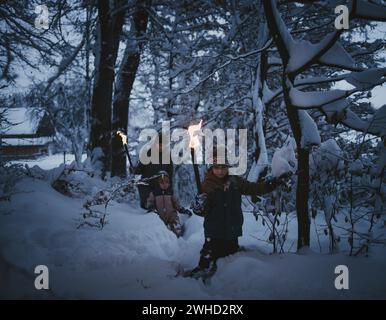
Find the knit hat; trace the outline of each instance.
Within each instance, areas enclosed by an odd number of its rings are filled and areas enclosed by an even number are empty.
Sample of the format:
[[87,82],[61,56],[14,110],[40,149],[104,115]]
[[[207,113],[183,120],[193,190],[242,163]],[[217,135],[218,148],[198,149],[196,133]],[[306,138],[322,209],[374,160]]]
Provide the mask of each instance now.
[[169,175],[166,171],[162,170],[158,172],[159,177],[158,180],[159,183],[166,182],[170,183]]

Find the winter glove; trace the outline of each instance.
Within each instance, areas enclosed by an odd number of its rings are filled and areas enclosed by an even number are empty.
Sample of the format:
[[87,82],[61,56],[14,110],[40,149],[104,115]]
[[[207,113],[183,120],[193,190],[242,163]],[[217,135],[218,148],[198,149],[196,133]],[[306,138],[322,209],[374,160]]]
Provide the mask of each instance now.
[[266,181],[270,184],[275,188],[279,186],[285,186],[286,188],[290,188],[290,184],[292,175],[292,172],[288,172],[283,174],[278,177],[274,177],[270,176],[266,178]]
[[193,213],[199,216],[204,216],[205,214],[205,208],[207,200],[207,194],[205,193],[200,194],[196,195],[195,199],[192,203],[191,206],[192,211],[193,209]]

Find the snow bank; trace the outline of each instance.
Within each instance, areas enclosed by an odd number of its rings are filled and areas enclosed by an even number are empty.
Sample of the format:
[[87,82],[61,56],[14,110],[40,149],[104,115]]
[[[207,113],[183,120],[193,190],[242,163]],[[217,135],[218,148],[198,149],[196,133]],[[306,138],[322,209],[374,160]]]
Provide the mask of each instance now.
[[[203,240],[202,217],[193,216],[185,222],[186,231],[184,237],[177,239],[154,213],[147,213],[138,207],[137,203],[113,203],[108,209],[108,224],[101,230],[77,227],[83,201],[79,199],[66,197],[52,189],[47,180],[27,178],[17,184],[17,194],[13,195],[10,202],[0,202],[0,272],[1,278],[0,297],[27,298],[85,298],[107,299],[115,298],[138,299],[233,299],[283,298],[288,299],[307,298],[386,298],[385,250],[371,258],[352,258],[342,255],[315,254],[310,251],[301,255],[290,253],[278,255],[268,255],[270,244],[256,240],[266,238],[266,229],[257,224],[252,214],[244,213],[244,236],[240,238],[240,244],[248,250],[218,261],[218,271],[207,286],[197,280],[174,277],[177,267],[192,268],[197,264]],[[47,265],[50,272],[50,291],[33,290],[34,267],[41,264]],[[339,264],[348,265],[350,270],[350,291],[339,291],[334,288],[334,267]],[[290,219],[288,243],[285,250],[293,250],[296,239],[296,219]],[[288,145],[282,151],[282,156],[291,155],[292,146]],[[311,233],[315,238],[315,228]]]

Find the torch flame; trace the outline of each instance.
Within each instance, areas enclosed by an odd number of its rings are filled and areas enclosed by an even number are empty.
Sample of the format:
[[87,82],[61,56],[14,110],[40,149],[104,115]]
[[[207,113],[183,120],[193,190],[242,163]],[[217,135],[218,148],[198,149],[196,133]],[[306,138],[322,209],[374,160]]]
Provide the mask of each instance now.
[[122,141],[123,145],[127,145],[128,143],[128,139],[127,135],[126,135],[121,131],[117,131],[117,135],[119,135]]
[[193,149],[197,147],[200,143],[199,144],[198,134],[194,135],[195,132],[201,130],[202,122],[202,118],[199,123],[200,124],[194,125],[192,125],[188,127],[188,132],[190,139],[189,143],[189,147]]

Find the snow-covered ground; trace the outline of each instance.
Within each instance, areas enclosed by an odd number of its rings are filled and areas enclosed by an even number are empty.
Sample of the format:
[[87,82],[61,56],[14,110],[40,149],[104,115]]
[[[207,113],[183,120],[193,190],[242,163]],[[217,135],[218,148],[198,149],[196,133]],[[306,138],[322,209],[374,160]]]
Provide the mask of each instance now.
[[[154,213],[147,213],[138,206],[137,202],[127,203],[113,202],[109,209],[108,224],[101,230],[87,227],[77,229],[84,200],[67,197],[54,190],[46,180],[25,178],[16,185],[16,192],[9,202],[0,202],[0,298],[27,298],[108,299],[112,298],[133,299],[307,299],[386,298],[386,247],[373,248],[369,257],[349,257],[343,253],[334,255],[318,253],[317,241],[313,239],[313,249],[300,253],[269,254],[269,246],[256,238],[268,238],[264,230],[251,214],[245,212],[244,235],[239,242],[248,249],[218,261],[218,270],[209,284],[205,285],[200,281],[188,278],[175,277],[178,266],[192,268],[197,264],[203,240],[202,218],[194,216],[186,220],[186,231],[184,237],[177,239]],[[38,265],[45,265],[49,268],[50,290],[36,290],[34,286],[35,277],[34,268]],[[336,290],[334,284],[336,266],[344,264],[349,268],[349,290]],[[294,242],[296,235],[296,224],[293,218],[290,229],[289,245]],[[328,246],[327,237],[321,236],[323,246]]]

